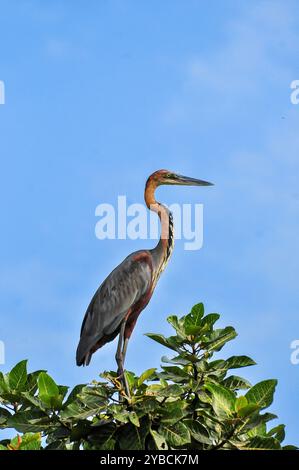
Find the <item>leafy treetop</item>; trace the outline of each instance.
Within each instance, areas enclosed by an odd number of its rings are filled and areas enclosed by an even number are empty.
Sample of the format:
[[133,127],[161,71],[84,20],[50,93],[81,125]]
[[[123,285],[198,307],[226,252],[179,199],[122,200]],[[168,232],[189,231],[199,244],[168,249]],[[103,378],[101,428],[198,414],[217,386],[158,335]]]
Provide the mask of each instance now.
[[27,372],[27,361],[21,361],[7,374],[0,373],[0,429],[13,428],[19,433],[13,440],[0,440],[0,450],[79,449],[100,449],[104,450],[123,449],[163,450],[168,449],[296,449],[296,447],[283,445],[285,434],[284,425],[280,424],[268,430],[268,422],[277,417],[273,414],[264,410],[271,405],[277,381],[273,379],[262,381],[253,386],[245,379],[231,373],[231,370],[254,365],[254,361],[246,356],[232,356],[227,359],[213,359],[214,353],[220,351],[225,343],[237,337],[233,327],[215,328],[219,315],[215,313],[204,315],[204,307],[201,303],[194,306],[190,313],[180,318],[171,315],[168,320],[176,332],[169,337],[157,334],[147,334],[149,338],[163,345],[172,351],[173,357],[163,356],[161,369],[148,369],[139,376],[127,371],[126,375],[132,397],[127,397],[114,371],[101,373],[101,380],[75,386],[69,394],[68,387],[57,384],[45,371]]

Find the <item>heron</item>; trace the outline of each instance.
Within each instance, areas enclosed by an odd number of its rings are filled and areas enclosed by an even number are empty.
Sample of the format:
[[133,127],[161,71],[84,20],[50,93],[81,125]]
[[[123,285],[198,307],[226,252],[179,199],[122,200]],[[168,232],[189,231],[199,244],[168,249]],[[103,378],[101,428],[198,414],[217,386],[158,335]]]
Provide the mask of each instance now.
[[146,182],[144,197],[147,208],[158,214],[161,226],[160,238],[155,248],[136,251],[127,256],[107,277],[95,293],[86,311],[81,328],[80,339],[76,354],[76,362],[78,366],[89,364],[93,354],[107,343],[115,339],[119,335],[117,350],[115,357],[117,364],[117,377],[121,380],[127,395],[129,395],[128,385],[124,373],[124,365],[128,343],[140,313],[145,309],[151,298],[159,278],[166,266],[172,253],[174,245],[173,219],[172,214],[167,207],[155,199],[155,191],[158,186],[165,185],[209,186],[213,184],[206,181],[180,175],[164,169],[157,171],[150,175]]

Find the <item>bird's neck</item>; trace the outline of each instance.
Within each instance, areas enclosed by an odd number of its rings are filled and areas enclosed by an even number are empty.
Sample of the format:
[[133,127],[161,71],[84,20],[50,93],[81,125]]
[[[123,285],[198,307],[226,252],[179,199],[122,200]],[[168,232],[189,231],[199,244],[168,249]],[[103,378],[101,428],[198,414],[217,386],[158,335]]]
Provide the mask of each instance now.
[[156,182],[149,179],[146,185],[145,192],[145,201],[148,208],[153,211],[157,213],[160,219],[161,225],[161,233],[159,241],[155,248],[151,251],[153,255],[157,276],[157,280],[161,273],[165,268],[172,253],[174,245],[173,220],[172,215],[168,208],[162,204],[155,200],[155,190],[157,186]]

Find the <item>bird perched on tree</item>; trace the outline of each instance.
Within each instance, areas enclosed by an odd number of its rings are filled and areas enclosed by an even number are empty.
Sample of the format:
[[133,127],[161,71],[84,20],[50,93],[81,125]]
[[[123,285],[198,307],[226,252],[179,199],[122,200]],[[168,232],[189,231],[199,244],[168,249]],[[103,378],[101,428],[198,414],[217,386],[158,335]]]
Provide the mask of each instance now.
[[128,342],[130,338],[138,317],[142,310],[146,307],[150,300],[160,275],[165,268],[171,255],[174,245],[173,222],[172,215],[166,206],[156,201],[155,196],[155,189],[161,185],[175,185],[210,186],[212,183],[179,175],[167,170],[160,170],[155,172],[148,178],[145,188],[145,201],[148,208],[158,214],[161,222],[161,233],[159,242],[155,248],[133,252],[119,265],[113,270],[97,290],[88,307],[82,324],[79,344],[77,349],[76,360],[78,366],[89,364],[93,353],[119,335],[116,357],[118,368],[118,375],[123,382],[128,393],[127,386],[124,376],[124,363]]

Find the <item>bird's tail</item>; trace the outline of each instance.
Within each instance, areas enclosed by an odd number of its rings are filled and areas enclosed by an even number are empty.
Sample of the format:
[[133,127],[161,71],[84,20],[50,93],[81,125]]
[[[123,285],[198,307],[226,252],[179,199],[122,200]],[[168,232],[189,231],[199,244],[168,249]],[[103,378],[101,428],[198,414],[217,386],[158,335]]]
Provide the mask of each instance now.
[[92,353],[93,355],[92,347],[94,344],[94,339],[88,338],[82,336],[80,339],[78,347],[76,353],[76,362],[77,366],[85,366],[89,365],[91,359]]
[[106,344],[106,343],[111,341],[118,335],[119,331],[117,328],[113,333],[109,335],[99,336],[90,336],[82,334],[79,342],[76,354],[76,364],[79,366],[83,365],[85,366],[89,365],[92,356],[94,352]]

